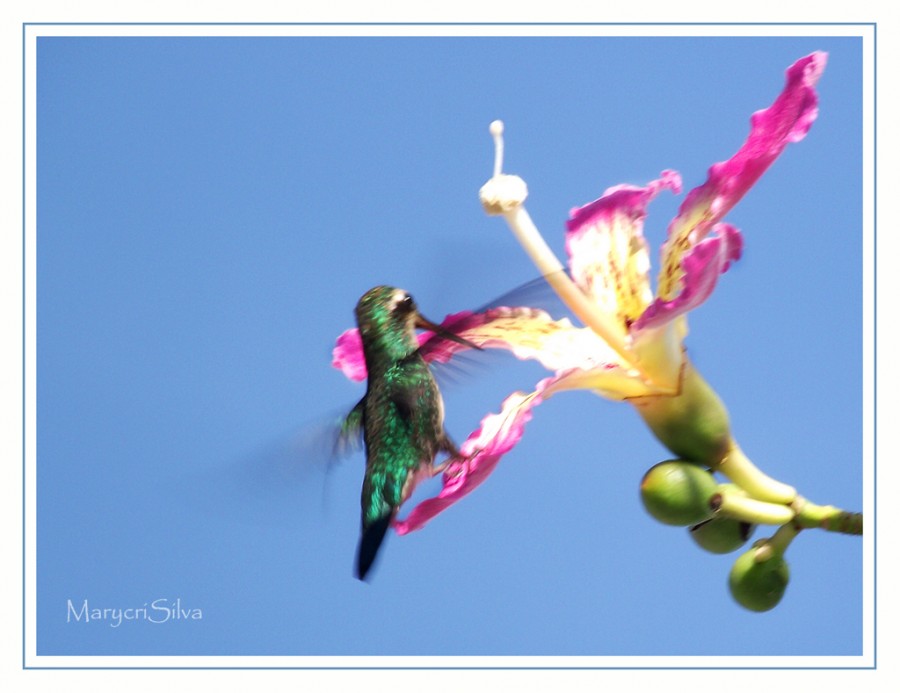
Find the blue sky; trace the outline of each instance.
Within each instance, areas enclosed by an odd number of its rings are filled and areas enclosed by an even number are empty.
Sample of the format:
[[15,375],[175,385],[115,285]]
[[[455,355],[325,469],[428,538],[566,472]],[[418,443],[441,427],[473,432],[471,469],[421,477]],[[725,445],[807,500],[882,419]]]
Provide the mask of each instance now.
[[[355,403],[364,391],[329,366],[334,338],[352,324],[355,301],[372,285],[387,283],[408,289],[430,319],[483,304],[537,274],[502,222],[483,215],[476,193],[491,173],[493,151],[486,127],[496,117],[506,121],[506,170],[523,175],[530,188],[528,210],[560,257],[567,211],[619,183],[645,183],[667,168],[680,170],[687,190],[704,182],[708,166],[734,153],[747,135],[749,115],[775,99],[791,62],[817,49],[830,53],[820,88],[820,116],[805,140],[790,147],[726,219],[745,233],[745,257],[723,277],[711,300],[690,316],[689,353],[729,408],[737,441],[758,465],[814,501],[858,511],[862,504],[862,61],[858,38],[39,38],[37,55],[37,647],[43,655],[857,655],[862,653],[862,541],[810,530],[790,548],[791,583],[782,605],[765,615],[743,611],[727,595],[727,575],[734,557],[706,555],[679,529],[659,525],[642,511],[637,486],[645,470],[668,455],[630,408],[582,392],[560,395],[538,408],[522,442],[480,489],[417,533],[388,538],[369,585],[352,579],[363,463],[361,453],[326,474],[318,463],[287,462],[284,446]],[[541,370],[500,357],[446,390],[448,429],[459,442],[512,390],[533,387]],[[66,623],[66,605],[87,599],[92,607],[137,608],[160,598],[202,611],[202,619],[149,623]],[[664,194],[651,205],[645,230],[655,250],[681,198]]]

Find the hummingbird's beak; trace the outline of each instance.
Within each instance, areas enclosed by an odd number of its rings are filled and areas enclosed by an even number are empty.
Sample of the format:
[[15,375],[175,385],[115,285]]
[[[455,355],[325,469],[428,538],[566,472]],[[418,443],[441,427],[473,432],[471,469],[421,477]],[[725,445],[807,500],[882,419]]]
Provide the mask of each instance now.
[[429,330],[441,337],[467,347],[478,350],[483,350],[481,347],[453,333],[437,324],[433,323],[417,312],[414,325],[418,328]]

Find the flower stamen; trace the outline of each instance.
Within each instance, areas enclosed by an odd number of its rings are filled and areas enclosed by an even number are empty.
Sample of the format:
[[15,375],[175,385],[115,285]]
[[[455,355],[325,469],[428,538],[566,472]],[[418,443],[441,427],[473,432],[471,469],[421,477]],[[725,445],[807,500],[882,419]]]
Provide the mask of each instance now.
[[494,140],[495,150],[495,156],[493,177],[499,177],[502,171],[504,143],[502,135],[505,126],[501,120],[495,120],[489,125],[489,130]]
[[524,207],[524,202],[527,196],[527,186],[520,177],[502,173],[503,154],[504,148],[502,120],[495,120],[489,126],[495,148],[494,175],[481,189],[479,195],[485,211],[490,215],[502,215],[515,236],[546,280],[563,301],[580,320],[608,344],[629,366],[636,367],[639,359],[630,349],[615,316],[609,316],[598,309],[572,280],[559,260],[547,244]]

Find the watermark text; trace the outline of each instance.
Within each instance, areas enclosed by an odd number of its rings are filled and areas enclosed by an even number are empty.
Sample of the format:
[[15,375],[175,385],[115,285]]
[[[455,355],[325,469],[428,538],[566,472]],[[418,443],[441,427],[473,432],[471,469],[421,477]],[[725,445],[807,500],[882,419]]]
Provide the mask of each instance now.
[[67,623],[105,623],[115,629],[128,622],[145,622],[156,624],[197,621],[202,620],[203,616],[202,609],[184,605],[180,597],[173,600],[161,598],[132,607],[105,607],[92,606],[87,599],[76,601],[67,598],[66,617]]

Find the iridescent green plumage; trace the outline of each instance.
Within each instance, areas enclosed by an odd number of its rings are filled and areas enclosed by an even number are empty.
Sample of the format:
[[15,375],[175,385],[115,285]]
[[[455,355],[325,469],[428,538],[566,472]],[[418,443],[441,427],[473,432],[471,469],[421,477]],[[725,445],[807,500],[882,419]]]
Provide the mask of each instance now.
[[429,368],[420,354],[414,328],[419,327],[435,330],[441,337],[465,343],[474,349],[478,347],[444,331],[420,315],[412,298],[405,291],[381,285],[368,291],[357,304],[356,314],[368,375],[367,392],[343,423],[342,435],[348,435],[361,426],[366,450],[366,470],[362,491],[362,533],[357,560],[357,576],[362,580],[370,568],[391,521],[400,506],[412,492],[419,480],[432,476],[440,470],[433,465],[439,451],[455,457],[459,452],[443,428],[443,404],[440,392]]

